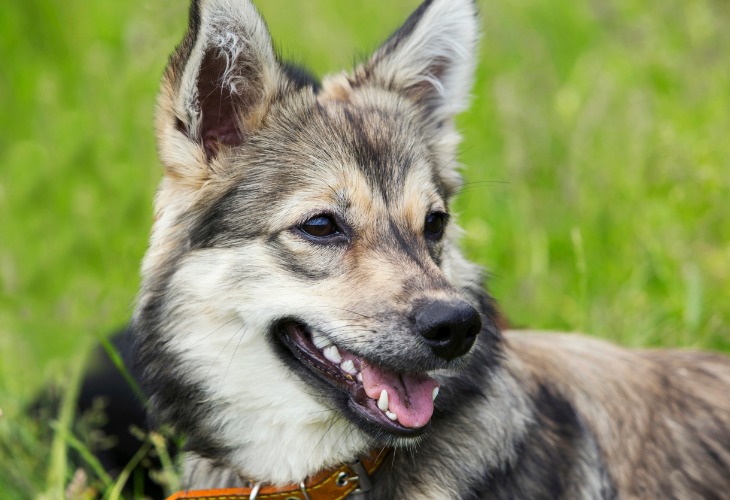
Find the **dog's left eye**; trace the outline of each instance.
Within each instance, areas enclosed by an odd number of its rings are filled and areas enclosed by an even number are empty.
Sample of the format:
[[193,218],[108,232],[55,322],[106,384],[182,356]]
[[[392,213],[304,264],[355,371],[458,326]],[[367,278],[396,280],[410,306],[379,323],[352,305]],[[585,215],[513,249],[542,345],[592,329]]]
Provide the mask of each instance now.
[[440,212],[435,212],[428,215],[425,220],[424,231],[425,235],[430,239],[434,239],[438,240],[442,237],[448,216],[446,213]]
[[327,215],[319,215],[311,218],[299,226],[302,231],[308,235],[320,238],[336,235],[340,233],[339,229],[333,218]]

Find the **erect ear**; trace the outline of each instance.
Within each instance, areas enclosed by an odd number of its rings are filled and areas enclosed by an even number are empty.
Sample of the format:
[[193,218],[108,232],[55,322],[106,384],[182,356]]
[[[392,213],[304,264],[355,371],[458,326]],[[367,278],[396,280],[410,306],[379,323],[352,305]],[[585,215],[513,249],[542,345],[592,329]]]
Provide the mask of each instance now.
[[475,0],[425,0],[398,31],[389,38],[367,63],[356,70],[356,83],[371,83],[402,92],[421,105],[437,123],[452,117],[467,106],[472,83],[475,64],[475,51],[478,38],[478,20]]
[[157,129],[159,152],[167,174],[192,186],[199,185],[224,166],[222,159],[231,148],[243,144],[248,136],[257,129],[281,79],[281,69],[276,57],[269,33],[261,17],[249,0],[192,0],[188,33],[171,57],[163,78],[158,104]]

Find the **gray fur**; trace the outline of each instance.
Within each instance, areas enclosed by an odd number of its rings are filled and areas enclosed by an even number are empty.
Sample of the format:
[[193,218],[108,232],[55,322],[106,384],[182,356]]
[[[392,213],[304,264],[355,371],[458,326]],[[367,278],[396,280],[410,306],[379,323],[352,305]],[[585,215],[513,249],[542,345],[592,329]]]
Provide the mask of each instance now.
[[[298,482],[310,474],[382,447],[395,448],[375,479],[374,498],[721,498],[730,486],[730,363],[726,357],[706,353],[630,351],[580,336],[500,332],[492,298],[480,287],[481,272],[458,252],[456,221],[451,221],[442,240],[424,238],[423,221],[431,211],[447,212],[460,180],[454,161],[458,139],[452,118],[467,102],[477,30],[475,6],[471,0],[428,0],[369,61],[349,73],[327,77],[320,88],[314,79],[276,58],[263,22],[248,0],[194,0],[189,31],[170,61],[160,93],[157,130],[165,176],[156,201],[157,218],[143,267],[143,279],[133,324],[137,365],[158,421],[170,422],[187,438],[184,485],[191,488],[238,486],[249,478],[277,483]],[[412,438],[393,436],[357,419],[343,396],[287,357],[274,332],[277,323],[293,317],[357,355],[399,373],[429,371],[442,385],[427,432]],[[469,354],[449,362],[435,357],[414,329],[413,313],[423,302],[464,300],[479,310],[483,327],[476,344]],[[326,244],[308,239],[299,229],[309,218],[324,213],[336,219],[341,232]],[[219,91],[202,103],[200,89],[213,85]]]

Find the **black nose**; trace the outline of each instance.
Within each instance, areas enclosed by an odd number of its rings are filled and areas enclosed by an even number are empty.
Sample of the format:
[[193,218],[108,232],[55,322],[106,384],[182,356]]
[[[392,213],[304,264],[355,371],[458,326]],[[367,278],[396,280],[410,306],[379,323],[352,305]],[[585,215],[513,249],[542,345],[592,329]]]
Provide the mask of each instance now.
[[463,301],[448,302],[442,301],[434,301],[420,305],[415,314],[415,321],[417,330],[430,346],[436,355],[447,360],[451,360],[466,353],[471,347],[481,329],[481,319],[475,308]]

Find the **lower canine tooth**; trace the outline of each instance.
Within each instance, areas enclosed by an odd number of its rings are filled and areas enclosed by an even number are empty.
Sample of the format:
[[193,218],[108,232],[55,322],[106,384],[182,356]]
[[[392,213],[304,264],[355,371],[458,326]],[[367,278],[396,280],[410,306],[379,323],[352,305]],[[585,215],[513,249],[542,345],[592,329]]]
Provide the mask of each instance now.
[[389,407],[388,395],[387,391],[384,388],[381,392],[380,396],[377,403],[378,407],[382,411],[388,411]]
[[396,414],[389,411],[386,411],[385,414],[389,419],[393,421],[397,420],[397,416]]
[[363,382],[362,373],[360,372],[358,372],[356,376],[357,380],[361,383]]
[[325,358],[333,363],[338,364],[343,360],[337,348],[333,345],[324,349],[323,352]]
[[432,399],[434,402],[439,393],[439,387],[435,387],[433,390],[432,397]]

